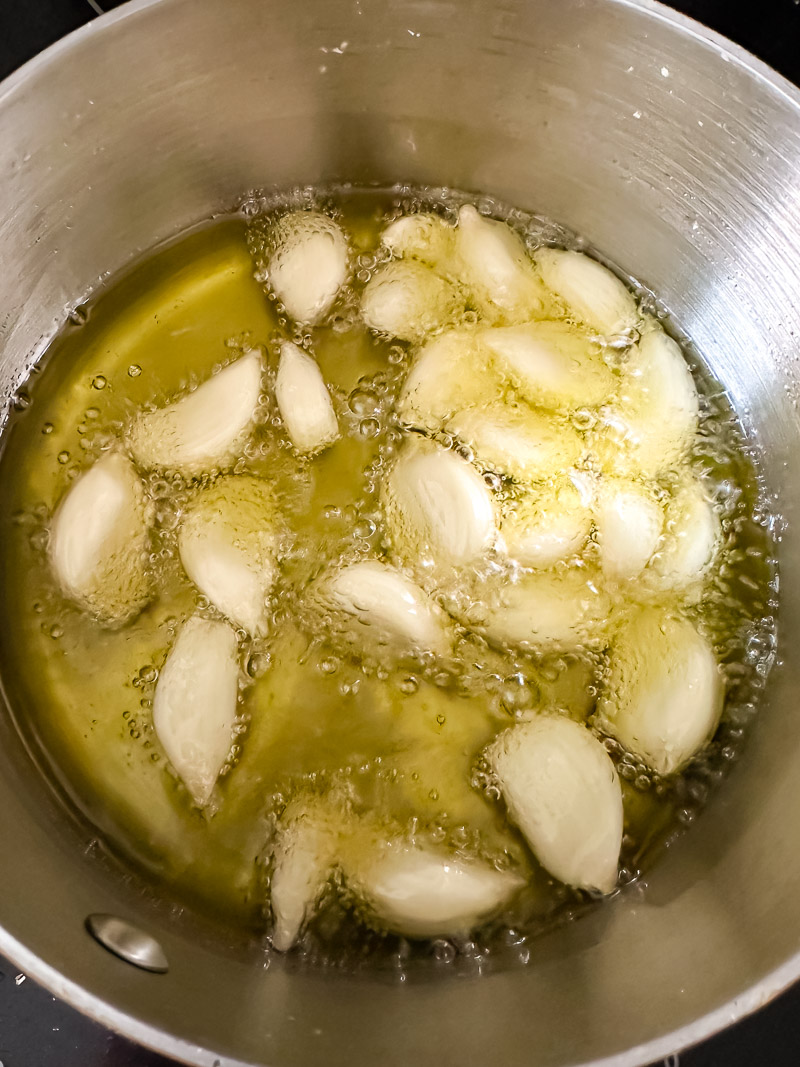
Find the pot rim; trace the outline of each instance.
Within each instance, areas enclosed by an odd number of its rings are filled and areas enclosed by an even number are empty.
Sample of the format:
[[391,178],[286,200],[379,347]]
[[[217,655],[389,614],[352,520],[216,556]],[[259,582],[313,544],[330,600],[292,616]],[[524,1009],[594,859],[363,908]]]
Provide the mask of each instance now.
[[[67,978],[11,935],[0,924],[0,952],[45,989],[97,1023],[150,1050],[194,1067],[260,1067],[250,1062],[227,1058],[183,1039],[177,1038],[126,1013]],[[747,990],[685,1026],[612,1056],[576,1063],[572,1067],[642,1067],[698,1044],[765,1006],[800,978],[800,952],[796,952]],[[800,118],[800,88],[741,46],[690,17],[656,0],[605,0],[615,6],[643,11],[659,21],[676,27],[684,34],[713,47],[724,62],[732,62],[789,102]],[[60,39],[26,62],[0,82],[0,107],[17,92],[23,90],[30,77],[47,69],[83,39],[169,0],[129,0],[121,6],[100,15]]]

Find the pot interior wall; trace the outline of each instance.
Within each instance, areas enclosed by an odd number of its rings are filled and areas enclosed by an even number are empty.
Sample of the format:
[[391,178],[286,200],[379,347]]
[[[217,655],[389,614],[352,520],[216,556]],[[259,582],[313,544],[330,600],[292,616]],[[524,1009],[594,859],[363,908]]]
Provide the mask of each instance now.
[[[605,0],[463,0],[271,0],[159,0],[127,6],[58,46],[7,82],[0,97],[0,339],[0,384],[10,394],[70,306],[153,244],[230,205],[249,187],[335,180],[430,183],[486,191],[520,207],[536,209],[572,227],[662,296],[731,396],[758,445],[777,509],[783,516],[781,630],[785,645],[800,632],[799,548],[793,520],[800,490],[798,398],[800,303],[793,300],[800,239],[800,99],[765,69],[657,5]],[[0,851],[3,857],[0,949],[60,993],[110,1024],[194,1062],[213,1064],[218,1054],[257,1064],[450,1063],[561,1067],[607,1057],[664,1037],[625,1062],[644,1062],[719,1025],[800,971],[800,776],[796,771],[800,721],[795,712],[798,666],[792,658],[774,672],[745,758],[703,818],[652,873],[646,893],[635,892],[536,943],[529,967],[472,979],[387,981],[297,970],[277,959],[266,969],[200,935],[76,845],[5,716],[0,723]],[[89,912],[135,915],[161,939],[172,966],[164,977],[134,971],[89,941],[82,926]],[[713,1011],[719,1014],[678,1039],[666,1036]]]

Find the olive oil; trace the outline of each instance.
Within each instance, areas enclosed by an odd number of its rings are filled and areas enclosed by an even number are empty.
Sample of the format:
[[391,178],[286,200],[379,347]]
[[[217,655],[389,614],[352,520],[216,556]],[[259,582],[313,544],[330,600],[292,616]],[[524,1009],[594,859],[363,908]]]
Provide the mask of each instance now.
[[[375,251],[386,212],[432,204],[430,195],[403,190],[388,193],[340,191],[318,201],[335,209],[353,242],[354,280],[323,327],[295,327],[264,291],[265,218],[284,201],[249,201],[237,215],[210,223],[151,255],[67,322],[29,383],[5,434],[0,474],[3,507],[1,673],[19,723],[46,755],[50,772],[109,843],[172,893],[240,929],[263,930],[268,899],[267,852],[276,817],[297,793],[336,790],[356,809],[459,850],[526,870],[532,886],[490,937],[511,923],[535,930],[581,898],[546,877],[506,819],[479,754],[504,726],[552,705],[583,721],[593,711],[598,659],[590,650],[539,657],[493,647],[461,630],[452,669],[414,660],[352,655],[308,608],[306,592],[336,562],[386,554],[379,490],[402,437],[392,410],[408,366],[408,346],[373,336],[358,318],[358,295],[381,257]],[[258,639],[238,630],[240,677],[236,740],[209,807],[198,810],[169,766],[152,728],[152,700],[158,676],[182,623],[197,610],[212,610],[181,570],[175,533],[193,489],[181,476],[150,472],[144,480],[156,517],[150,540],[153,597],[139,616],[118,629],[102,626],[63,597],[47,563],[47,531],[57,504],[74,480],[116,441],[137,411],[167,403],[252,346],[263,348],[267,368],[256,429],[234,470],[264,477],[273,487],[284,524],[279,576],[271,594],[269,634]],[[698,607],[728,679],[728,706],[713,745],[676,780],[659,780],[609,740],[623,782],[626,828],[622,881],[634,879],[681,824],[688,824],[738,748],[772,654],[774,585],[769,516],[761,510],[759,480],[723,396],[700,374],[703,416],[695,460],[715,484],[726,543],[707,595]],[[294,454],[278,416],[273,390],[280,338],[310,345],[332,394],[342,436],[316,458]],[[333,906],[312,929],[308,946],[373,938]],[[572,240],[553,225],[490,205],[536,240]],[[433,205],[445,215],[460,200],[440,196]]]

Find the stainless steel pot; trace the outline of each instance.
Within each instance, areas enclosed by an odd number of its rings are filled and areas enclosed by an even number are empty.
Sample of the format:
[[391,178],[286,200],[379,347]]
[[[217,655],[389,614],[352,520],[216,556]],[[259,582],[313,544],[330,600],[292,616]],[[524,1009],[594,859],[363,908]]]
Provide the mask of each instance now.
[[[796,294],[800,244],[800,93],[722,38],[645,0],[142,0],[67,38],[7,81],[0,91],[1,386],[9,395],[72,304],[151,245],[229,205],[249,186],[339,179],[439,183],[489,192],[567,223],[664,297],[723,383],[757,442],[778,509],[787,521],[782,543],[782,631],[786,648],[800,635],[800,547],[794,521],[800,495],[800,302]],[[408,974],[406,983],[309,971],[273,959],[265,969],[252,948],[235,946],[147,893],[99,850],[48,789],[7,714],[0,717],[0,949],[28,973],[101,1022],[187,1062],[302,1065],[503,1063],[505,1067],[642,1064],[695,1041],[760,1005],[800,973],[800,740],[798,656],[774,671],[746,757],[698,825],[665,856],[644,894],[634,892],[535,943],[530,966],[470,979]],[[168,974],[144,973],[106,952],[87,936],[83,922],[94,912],[130,918],[158,939],[170,963]]]

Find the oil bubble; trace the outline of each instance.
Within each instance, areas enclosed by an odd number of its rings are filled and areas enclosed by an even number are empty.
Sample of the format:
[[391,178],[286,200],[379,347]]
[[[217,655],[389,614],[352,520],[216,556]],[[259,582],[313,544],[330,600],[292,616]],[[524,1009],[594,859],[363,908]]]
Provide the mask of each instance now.
[[380,422],[375,418],[364,418],[359,425],[359,432],[362,437],[371,438],[375,437],[380,431]]
[[378,399],[374,394],[363,388],[357,388],[350,396],[348,403],[351,411],[355,414],[361,416],[368,416],[372,415],[379,409],[380,403]]
[[250,678],[255,679],[262,676],[269,669],[270,663],[270,657],[268,652],[252,652],[247,659],[246,668],[246,672]]
[[438,939],[433,942],[431,946],[431,951],[434,958],[438,963],[449,964],[453,962],[457,954],[455,947],[448,941],[442,939]]

